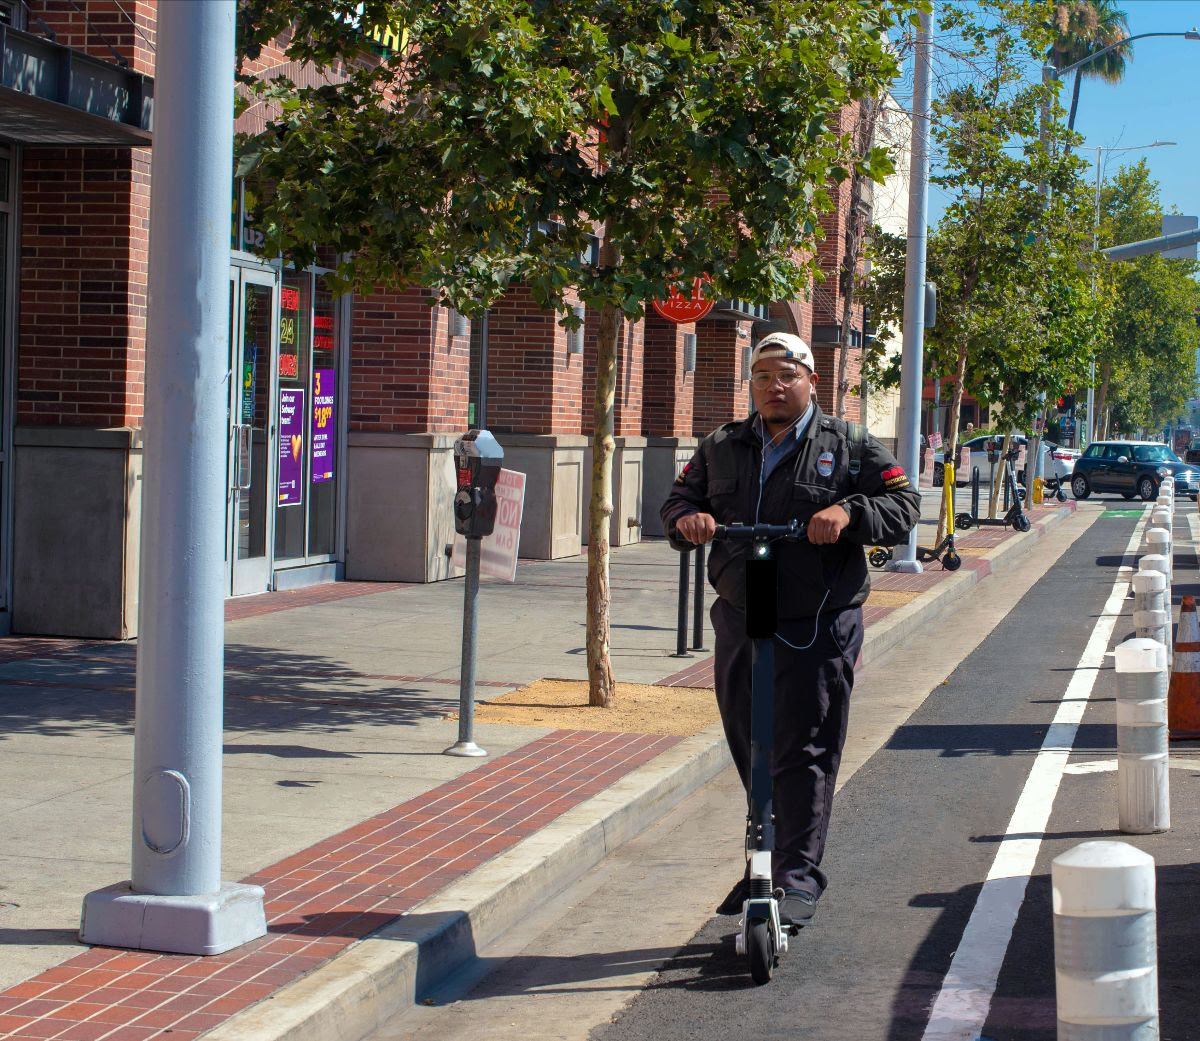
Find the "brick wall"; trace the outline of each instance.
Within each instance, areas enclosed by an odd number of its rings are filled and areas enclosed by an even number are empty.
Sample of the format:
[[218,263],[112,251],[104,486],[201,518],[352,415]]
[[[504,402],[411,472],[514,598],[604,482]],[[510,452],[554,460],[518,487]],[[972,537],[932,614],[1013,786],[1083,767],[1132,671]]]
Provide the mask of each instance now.
[[[644,370],[644,322],[623,320],[618,334],[616,378],[616,389],[614,397],[614,432],[616,436],[636,436],[642,433],[643,420]],[[594,430],[594,403],[599,324],[599,309],[588,309],[585,320],[581,411],[581,432],[590,435]]]
[[643,320],[644,350],[644,372],[643,433],[648,436],[681,437],[693,436],[693,397],[695,385],[695,373],[683,372],[683,334],[695,332],[695,322],[681,325],[662,318],[651,311]]
[[488,378],[488,415],[490,428],[498,432],[579,434],[582,430],[582,389],[583,357],[567,353],[566,332],[554,312],[541,309],[523,286],[508,292],[492,309],[489,322]]
[[387,432],[460,432],[467,427],[469,336],[450,336],[449,312],[441,306],[430,307],[431,293],[416,289],[372,294],[354,299],[351,338],[350,428],[356,430]]
[[[747,416],[749,399],[748,373],[743,372],[743,348],[750,345],[749,333],[750,323],[711,318],[697,323],[697,366],[695,376],[693,407],[693,436],[704,436],[724,423]],[[739,338],[739,330],[747,334]]]
[[157,3],[153,0],[26,0],[28,30],[40,35],[43,31],[34,19],[39,19],[55,33],[57,43],[106,62],[115,63],[114,51],[127,61],[132,71],[153,76],[156,33]]
[[22,160],[21,295],[16,393],[18,423],[96,426],[139,426],[142,418],[145,353],[146,289],[149,210],[149,152],[144,149],[25,149]]

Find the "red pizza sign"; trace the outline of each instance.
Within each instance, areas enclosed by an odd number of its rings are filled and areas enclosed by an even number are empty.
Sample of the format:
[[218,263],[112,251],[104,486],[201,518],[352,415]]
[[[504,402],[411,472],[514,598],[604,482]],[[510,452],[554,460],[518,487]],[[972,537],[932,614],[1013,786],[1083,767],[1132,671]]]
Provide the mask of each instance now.
[[710,279],[706,276],[698,276],[693,281],[693,288],[690,297],[686,297],[675,288],[671,287],[666,301],[654,300],[651,305],[659,315],[670,321],[682,324],[698,321],[707,315],[714,308],[715,300],[704,296],[704,288],[710,284]]

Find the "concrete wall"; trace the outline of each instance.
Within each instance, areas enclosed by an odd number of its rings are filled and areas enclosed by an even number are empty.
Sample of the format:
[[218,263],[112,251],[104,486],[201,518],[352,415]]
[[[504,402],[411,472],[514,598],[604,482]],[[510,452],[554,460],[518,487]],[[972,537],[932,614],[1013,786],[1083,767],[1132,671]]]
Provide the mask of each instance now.
[[13,514],[13,632],[20,634],[125,639],[136,636],[142,464],[141,432],[130,428],[18,427],[14,433]]
[[[614,509],[610,521],[609,546],[618,547],[639,542],[641,537],[645,437],[616,437],[612,464],[613,500]],[[582,524],[582,543],[588,544],[588,512],[590,501],[592,477],[592,451],[590,445],[584,452],[583,473],[585,488]]]
[[429,582],[450,577],[450,564],[444,548],[454,540],[452,502],[454,493],[453,446],[458,434],[402,434],[351,432],[348,439],[347,535],[345,577],[350,580]]
[[694,437],[669,438],[665,437],[648,437],[644,454],[642,504],[642,537],[661,537],[665,534],[659,517],[659,513],[675,478],[693,455],[699,440]]
[[496,433],[497,439],[505,451],[504,468],[527,474],[519,556],[536,559],[554,559],[578,554],[581,550],[585,511],[584,493],[586,481],[584,458],[589,439],[581,435],[544,435]]

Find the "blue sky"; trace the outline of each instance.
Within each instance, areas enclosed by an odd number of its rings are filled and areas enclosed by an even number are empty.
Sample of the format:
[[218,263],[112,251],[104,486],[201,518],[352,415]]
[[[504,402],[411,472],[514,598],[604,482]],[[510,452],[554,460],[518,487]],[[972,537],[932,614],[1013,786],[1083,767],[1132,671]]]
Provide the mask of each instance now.
[[[1095,148],[1113,149],[1174,140],[1175,146],[1103,154],[1104,177],[1108,179],[1120,167],[1144,158],[1160,187],[1164,210],[1200,215],[1200,42],[1179,37],[1138,40],[1131,44],[1133,55],[1122,82],[1114,85],[1097,79],[1083,79],[1075,128],[1085,137],[1079,154],[1089,162],[1089,177],[1094,179]],[[1181,32],[1200,25],[1200,0],[1125,0],[1120,5],[1127,13],[1131,36],[1146,32]],[[943,208],[938,191],[930,186],[930,224],[935,224]],[[1063,84],[1064,105],[1069,105],[1070,81]]]

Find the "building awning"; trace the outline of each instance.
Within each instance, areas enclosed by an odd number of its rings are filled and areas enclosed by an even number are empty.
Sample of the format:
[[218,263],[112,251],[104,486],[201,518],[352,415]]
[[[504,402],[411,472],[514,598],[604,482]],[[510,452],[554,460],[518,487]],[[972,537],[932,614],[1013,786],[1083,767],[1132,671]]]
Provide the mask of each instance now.
[[49,40],[0,24],[0,138],[24,144],[62,146],[146,147],[152,142],[153,80],[114,63],[102,61]]

